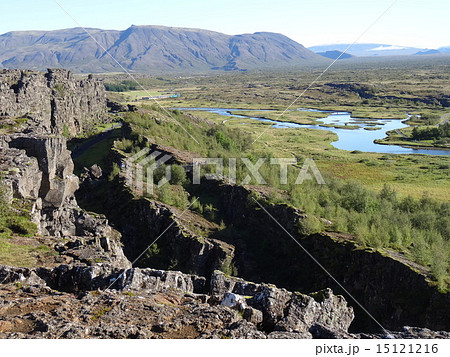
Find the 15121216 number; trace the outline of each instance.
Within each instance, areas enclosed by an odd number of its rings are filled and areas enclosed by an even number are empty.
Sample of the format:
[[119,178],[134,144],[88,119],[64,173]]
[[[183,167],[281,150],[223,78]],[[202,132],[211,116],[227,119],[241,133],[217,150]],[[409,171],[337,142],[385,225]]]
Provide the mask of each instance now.
[[438,353],[438,344],[423,344],[419,343],[407,344],[399,343],[401,344],[393,343],[385,343],[383,344],[377,344],[377,353],[382,354],[394,353],[403,354],[434,354]]

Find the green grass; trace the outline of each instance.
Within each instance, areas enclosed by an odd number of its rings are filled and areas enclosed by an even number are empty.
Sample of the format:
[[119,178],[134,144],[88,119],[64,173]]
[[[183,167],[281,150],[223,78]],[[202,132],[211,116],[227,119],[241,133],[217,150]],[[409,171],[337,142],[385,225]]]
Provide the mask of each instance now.
[[0,135],[2,135],[14,133],[18,131],[24,124],[26,124],[29,119],[30,118],[24,117],[18,117],[20,118],[16,118],[9,120],[0,121]]
[[32,242],[27,240],[27,244],[20,243],[20,238],[16,238],[14,241],[3,234],[0,234],[0,264],[3,265],[23,267],[36,267],[39,265],[39,261],[43,256],[56,254],[48,246],[40,244],[36,241]]
[[93,311],[93,316],[91,316],[91,320],[93,321],[97,321],[101,317],[112,310],[112,308],[110,307],[105,307],[107,308],[98,309]]
[[6,201],[4,195],[4,189],[0,179],[0,264],[14,266],[35,267],[38,261],[38,257],[51,253],[51,249],[48,247],[39,243],[35,240],[30,238],[35,236],[37,232],[37,228],[35,224],[31,222],[29,214],[29,202],[16,200],[10,205]]
[[[232,114],[240,115],[256,117],[264,118],[278,121],[291,122],[301,124],[316,124],[318,119],[319,120],[328,116],[327,113],[314,112],[298,111],[287,111],[284,113],[280,110],[271,110],[270,112],[264,111],[236,111]],[[239,120],[238,118],[234,120]]]
[[[97,143],[90,147],[83,153],[74,160],[75,166],[75,173],[79,175],[84,166],[88,168],[95,164],[97,164],[104,169],[110,166],[111,163],[109,162],[108,157],[111,148],[115,140],[121,137],[121,129],[115,129],[109,137]],[[77,145],[81,145],[83,142],[77,141]],[[72,143],[71,146],[75,146]]]

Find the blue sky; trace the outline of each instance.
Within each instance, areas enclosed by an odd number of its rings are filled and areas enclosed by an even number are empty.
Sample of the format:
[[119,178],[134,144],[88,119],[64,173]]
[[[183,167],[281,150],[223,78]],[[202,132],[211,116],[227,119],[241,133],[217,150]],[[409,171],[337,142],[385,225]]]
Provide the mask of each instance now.
[[[268,31],[282,33],[306,46],[335,43],[352,43],[394,0],[248,0],[230,0],[224,1],[202,0],[57,0],[82,26],[123,30],[132,25],[160,25],[181,27],[202,28],[229,34],[250,33],[260,31]],[[441,46],[450,46],[450,31],[448,25],[448,18],[450,14],[450,0],[398,0],[394,7],[381,18],[358,42],[363,43],[371,42],[420,47],[433,48]],[[78,25],[52,0],[2,0],[0,4],[2,19],[0,23],[0,33],[18,30],[48,30],[74,27]]]

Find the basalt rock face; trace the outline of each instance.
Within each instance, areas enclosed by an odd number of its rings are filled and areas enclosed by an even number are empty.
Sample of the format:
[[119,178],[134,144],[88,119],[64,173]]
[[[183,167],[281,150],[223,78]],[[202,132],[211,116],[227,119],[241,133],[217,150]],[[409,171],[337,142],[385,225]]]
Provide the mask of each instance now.
[[[96,180],[92,172],[85,174],[77,194],[80,200],[88,199],[101,202],[94,210],[98,210],[107,217],[122,234],[125,254],[130,261],[135,261],[136,266],[143,268],[148,267],[169,270],[173,269],[209,277],[216,268],[232,274],[232,263],[236,247],[221,240],[210,237],[211,233],[219,228],[217,224],[208,221],[203,217],[189,210],[182,210],[155,200],[141,197],[137,198],[125,180],[117,179],[112,182],[107,182],[103,176],[100,181]],[[124,157],[115,151],[111,156],[111,161],[120,163]],[[100,197],[96,193],[96,186],[103,183],[108,189],[103,191]]]
[[[112,269],[101,266],[77,266],[61,265],[51,269],[42,268],[34,269],[16,268],[0,266],[0,338],[53,338],[57,337],[72,338],[181,338],[313,338],[314,334],[308,331],[318,324],[335,336],[350,338],[357,337],[348,333],[347,329],[353,317],[353,312],[342,297],[336,296],[329,290],[311,296],[295,293],[266,284],[256,284],[239,279],[226,277],[220,272],[213,273],[210,293],[206,290],[207,280],[203,277],[179,272],[148,269]],[[229,295],[238,296],[242,301],[239,305],[230,303]],[[230,290],[251,295],[243,297],[229,292]]]
[[[351,330],[356,331],[376,331],[380,328],[367,313],[358,307],[334,279],[340,282],[351,295],[355,298],[386,328],[397,330],[406,325],[449,331],[448,307],[450,303],[450,294],[440,292],[431,284],[426,275],[404,259],[382,252],[370,249],[363,249],[353,242],[335,235],[325,234],[302,234],[305,213],[293,207],[259,201],[265,212],[255,201],[255,190],[218,181],[210,180],[202,183],[203,192],[216,195],[219,206],[219,214],[227,226],[233,225],[234,238],[226,242],[235,246],[235,264],[241,278],[258,282],[269,282],[288,289],[309,292],[317,291],[329,287],[346,297],[354,308],[356,317]],[[265,211],[271,215],[277,222],[272,219]],[[280,225],[288,232],[284,232]]]
[[76,234],[76,216],[79,209],[73,193],[78,189],[78,179],[73,173],[73,163],[70,156],[70,152],[66,149],[66,140],[61,137],[28,136],[22,135],[5,136],[1,138],[3,158],[1,165],[6,173],[5,182],[15,198],[32,200],[34,204],[31,212],[32,220],[38,225],[38,233],[42,235],[61,236]]
[[98,123],[105,119],[106,107],[105,89],[102,83],[90,77],[86,79],[76,79],[71,72],[61,69],[49,69],[47,73],[23,70],[0,70],[0,119],[11,118],[28,118],[24,131],[28,133],[32,132],[36,134],[61,134],[73,136],[91,128],[94,123]]
[[130,267],[130,263],[124,255],[120,242],[120,234],[111,227],[105,218],[95,217],[81,210],[77,203],[74,193],[78,188],[78,177],[73,174],[73,164],[70,154],[66,147],[66,141],[63,137],[43,136],[30,136],[23,134],[0,137],[0,169],[4,174],[3,182],[7,188],[9,201],[15,198],[28,201],[31,205],[30,217],[37,226],[39,235],[44,236],[55,237],[56,242],[60,236],[70,241],[56,249],[61,254],[69,257],[73,260],[89,264],[96,262],[102,262],[110,266],[121,267]]
[[234,246],[220,240],[204,237],[198,230],[203,218],[189,211],[185,213],[174,207],[144,198],[134,199],[129,191],[118,184],[105,198],[109,209],[107,216],[114,220],[115,226],[123,233],[124,251],[128,258],[133,261],[151,245],[158,248],[157,252],[142,257],[137,262],[138,266],[150,266],[165,269],[176,269],[201,275],[208,276],[216,269],[230,271],[230,266],[234,257]]
[[106,104],[103,85],[89,78],[85,80],[76,80],[71,73],[64,70],[50,70],[45,74],[38,72],[13,70],[0,72],[0,120],[6,116],[13,118],[24,117],[28,119],[21,133],[14,133],[0,136],[0,168],[7,191],[7,198],[9,202],[15,198],[29,203],[31,220],[37,225],[37,234],[42,237],[53,237],[55,242],[59,242],[62,236],[65,243],[54,247],[65,260],[75,263],[91,265],[97,262],[114,267],[130,267],[131,263],[124,256],[120,243],[120,234],[109,226],[108,222],[105,218],[93,216],[81,210],[77,203],[74,193],[79,187],[78,177],[73,174],[74,165],[65,139],[61,134],[74,135],[80,133],[96,123],[105,113]]

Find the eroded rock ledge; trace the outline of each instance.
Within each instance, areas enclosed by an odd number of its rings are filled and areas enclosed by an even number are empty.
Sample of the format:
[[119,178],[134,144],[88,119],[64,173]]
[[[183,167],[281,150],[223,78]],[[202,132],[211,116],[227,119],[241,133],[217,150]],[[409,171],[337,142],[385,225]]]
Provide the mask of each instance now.
[[[211,278],[211,290],[206,292],[206,278],[179,272],[148,269],[111,269],[101,265],[89,267],[61,265],[53,269],[30,269],[0,266],[0,338],[260,338],[385,338],[387,334],[348,334],[348,328],[354,317],[353,311],[342,296],[337,296],[327,289],[309,295],[288,291],[269,284],[256,284],[236,278],[229,277],[218,271],[214,272]],[[389,337],[414,338],[450,338],[450,333],[417,328],[406,327],[400,332],[389,332]]]
[[61,134],[74,136],[91,128],[96,123],[103,121],[106,117],[106,103],[105,90],[103,84],[90,76],[86,79],[78,79],[69,71],[62,69],[48,69],[47,73],[27,70],[0,70],[0,119],[28,118],[24,131],[37,134]]
[[[191,337],[215,338],[220,337],[247,338],[315,338],[325,331],[335,337],[352,337],[347,331],[354,316],[343,297],[334,295],[329,289],[310,295],[295,293],[266,284],[256,284],[239,279],[227,277],[219,271],[213,273],[210,292],[206,291],[206,278],[177,272],[135,268],[123,270],[109,268],[99,265],[89,267],[61,265],[53,269],[38,268],[34,269],[0,267],[0,337],[54,337],[61,333],[64,337],[111,337],[120,337],[132,328],[137,337],[163,337],[167,333],[182,333],[186,330],[191,332]],[[33,293],[34,299],[19,311],[14,310],[20,300],[10,301],[7,294],[12,290],[22,297]],[[28,326],[28,331],[18,331],[17,325]],[[73,313],[84,304],[83,312],[78,316]],[[70,330],[65,332],[63,325],[71,325]],[[46,304],[49,309],[43,309],[41,304]],[[38,305],[40,309],[33,310],[32,306]],[[70,305],[63,304],[62,301],[70,301]],[[173,320],[173,314],[179,318]],[[145,310],[145,318],[141,317]]]

